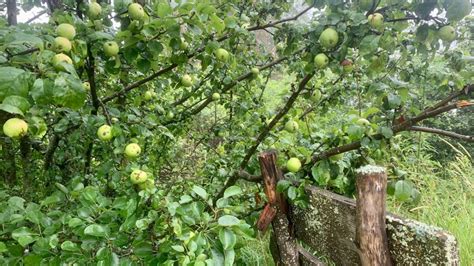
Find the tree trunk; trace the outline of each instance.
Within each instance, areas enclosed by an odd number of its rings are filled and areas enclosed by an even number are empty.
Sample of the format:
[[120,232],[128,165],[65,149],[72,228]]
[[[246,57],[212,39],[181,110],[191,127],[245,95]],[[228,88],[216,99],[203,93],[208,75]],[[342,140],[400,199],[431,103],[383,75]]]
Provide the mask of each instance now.
[[8,0],[6,1],[7,5],[7,9],[8,25],[12,26],[13,25],[17,25],[17,11],[16,0]]
[[290,223],[287,216],[288,210],[288,205],[285,199],[281,193],[277,193],[276,188],[278,180],[282,179],[282,173],[276,164],[277,160],[277,156],[275,151],[261,153],[259,156],[260,165],[265,188],[265,192],[267,196],[269,205],[277,210],[275,217],[272,222],[273,230],[273,234],[275,239],[276,245],[275,249],[278,251],[279,256],[274,257],[275,261],[277,265],[283,265],[287,266],[292,265],[299,265],[299,254],[296,241],[290,233]]
[[385,204],[386,198],[387,180],[387,176],[383,168],[375,166],[365,166],[357,170],[357,177],[356,181],[357,193],[356,209],[357,231],[357,239],[359,244],[361,265],[368,266],[392,265],[388,245],[385,220],[386,218],[386,208]]

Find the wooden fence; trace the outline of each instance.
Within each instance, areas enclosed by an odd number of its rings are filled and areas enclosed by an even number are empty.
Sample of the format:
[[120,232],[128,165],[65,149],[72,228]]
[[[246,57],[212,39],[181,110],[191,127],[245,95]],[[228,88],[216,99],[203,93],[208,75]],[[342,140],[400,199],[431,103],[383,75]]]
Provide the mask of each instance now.
[[276,165],[276,152],[264,152],[259,156],[265,190],[268,200],[267,204],[259,219],[257,226],[260,230],[266,230],[267,226],[271,223],[273,227],[271,243],[272,254],[277,265],[326,265],[318,258],[322,257],[336,265],[459,265],[459,255],[456,239],[449,233],[439,228],[427,225],[417,221],[402,218],[385,212],[386,183],[386,175],[383,168],[370,166],[359,169],[356,182],[357,188],[357,201],[310,185],[305,188],[309,199],[309,207],[304,209],[289,205],[283,196],[276,191],[276,185],[279,179],[283,178],[281,171]]

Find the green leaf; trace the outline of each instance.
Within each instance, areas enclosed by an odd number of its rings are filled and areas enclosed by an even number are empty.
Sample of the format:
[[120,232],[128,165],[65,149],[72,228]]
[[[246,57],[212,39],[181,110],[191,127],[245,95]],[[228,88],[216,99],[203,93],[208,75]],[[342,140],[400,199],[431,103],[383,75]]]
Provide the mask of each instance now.
[[18,95],[23,97],[27,97],[30,85],[32,82],[30,73],[24,71],[20,69],[12,67],[0,67],[0,101],[1,101],[8,96],[13,95]]
[[211,22],[211,26],[219,33],[221,33],[225,28],[225,24],[216,14],[212,14],[210,18]]
[[8,251],[7,247],[6,246],[3,242],[0,242],[0,253],[2,253]]
[[15,114],[19,115],[24,116],[24,114],[18,107],[2,103],[1,105],[0,103],[0,110],[2,110],[6,112],[11,114]]
[[380,133],[386,138],[388,139],[392,137],[393,136],[393,132],[391,128],[387,127],[381,127],[380,129]]
[[167,1],[165,1],[158,3],[156,6],[156,12],[158,16],[162,18],[166,16],[171,14],[173,11],[172,7],[171,7]]
[[219,231],[219,239],[223,246],[224,250],[233,249],[234,245],[235,246],[237,239],[237,238],[233,231],[230,230],[226,228],[224,228]]
[[35,234],[29,228],[25,227],[21,227],[17,229],[15,229],[12,233],[12,238],[16,240],[20,245],[24,247],[36,241]]
[[235,251],[233,249],[229,249],[224,252],[225,258],[224,266],[230,266],[234,265],[235,255]]
[[359,46],[359,51],[361,54],[362,55],[367,55],[372,54],[376,51],[379,46],[379,44],[380,36],[376,35],[367,35],[367,36],[363,38]]
[[77,251],[79,250],[78,245],[68,240],[66,241],[64,241],[61,245],[61,249],[67,251],[72,251],[70,252]]
[[84,229],[84,234],[99,237],[105,237],[107,234],[107,228],[101,225],[95,224],[91,224]]
[[296,199],[297,195],[297,192],[296,187],[292,186],[290,186],[288,190],[288,194],[287,192],[289,199],[293,200]]
[[184,252],[184,250],[185,250],[183,246],[179,245],[172,245],[174,246],[171,246],[175,251],[180,252]]
[[399,180],[395,185],[395,192],[394,194],[397,199],[401,201],[405,201],[409,200],[412,194],[413,187],[412,186],[410,183],[404,180]]
[[237,186],[231,186],[225,190],[224,194],[224,198],[228,198],[233,196],[241,194],[242,192],[241,188]]
[[34,35],[20,32],[13,32],[15,33],[11,33],[4,37],[4,44],[8,46],[12,46],[23,45],[28,44],[40,49],[44,48],[43,47],[43,40]]
[[81,81],[76,76],[69,74],[63,73],[55,79],[54,86],[54,94],[53,96],[56,103],[60,105],[74,109],[79,109],[84,105],[86,98],[86,94]]
[[193,191],[194,192],[203,199],[206,200],[207,200],[208,196],[207,192],[201,187],[200,187],[196,185],[194,185],[192,189]]
[[451,21],[458,21],[462,19],[466,16],[470,14],[472,10],[472,5],[470,0],[452,0],[446,2],[450,3],[449,7],[447,9],[446,17]]
[[8,105],[16,107],[22,111],[24,113],[26,113],[30,108],[31,107],[30,104],[27,99],[21,96],[13,95],[9,95],[11,96],[7,96],[3,101],[2,104]]
[[228,215],[224,215],[218,219],[218,224],[221,226],[232,226],[236,225],[240,223],[240,220],[234,216]]
[[25,201],[23,198],[15,196],[9,198],[8,203],[9,206],[16,209],[24,209],[24,205]]
[[83,224],[83,222],[80,218],[74,217],[75,218],[71,218],[68,222],[68,226],[72,228],[76,227]]

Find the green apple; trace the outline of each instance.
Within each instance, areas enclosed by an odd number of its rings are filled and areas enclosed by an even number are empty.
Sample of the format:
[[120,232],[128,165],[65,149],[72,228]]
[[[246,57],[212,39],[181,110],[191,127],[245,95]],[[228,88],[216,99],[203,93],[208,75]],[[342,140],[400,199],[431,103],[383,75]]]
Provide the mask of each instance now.
[[294,173],[298,172],[301,168],[301,163],[299,159],[295,157],[291,158],[287,161],[287,163],[286,167],[290,172]]
[[359,118],[356,122],[357,125],[364,126],[370,126],[371,124],[367,119],[363,118]]
[[315,89],[313,93],[310,97],[310,100],[316,103],[316,102],[320,102],[318,101],[320,100],[322,95],[320,90],[319,89]]
[[167,113],[166,116],[168,120],[170,120],[174,118],[174,113],[170,111],[170,112]]
[[83,82],[83,85],[82,83],[84,90],[89,91],[90,91],[90,83],[86,81],[87,82]]
[[88,15],[91,19],[95,19],[99,17],[102,11],[101,5],[96,2],[93,2],[89,4],[88,9]]
[[136,3],[133,3],[128,6],[128,13],[129,17],[133,20],[143,20],[145,16],[145,12],[143,8],[140,4]]
[[216,59],[222,62],[226,62],[228,60],[229,56],[229,55],[228,51],[222,48],[218,48],[215,52]]
[[141,152],[141,150],[140,146],[136,143],[131,143],[127,145],[125,149],[125,155],[129,158],[135,158],[139,156]]
[[54,47],[55,51],[60,52],[66,52],[66,53],[70,51],[72,47],[71,43],[69,40],[69,39],[62,37],[56,37],[54,41]]
[[343,71],[346,73],[351,73],[353,71],[354,65],[353,67],[353,63],[352,61],[348,59],[344,59],[341,63],[342,68],[343,66]]
[[105,141],[111,140],[113,136],[112,133],[112,128],[108,125],[102,125],[97,131],[97,135],[100,140]]
[[220,94],[218,93],[213,93],[212,96],[212,100],[215,101],[219,100],[220,98]]
[[383,29],[384,19],[383,15],[379,13],[373,13],[375,14],[370,14],[368,17],[368,22],[371,27],[375,29],[379,30]]
[[456,32],[454,27],[447,25],[448,26],[443,26],[443,27],[439,29],[438,34],[439,38],[444,41],[450,42],[456,39]]
[[332,28],[326,28],[321,34],[319,38],[319,41],[322,46],[327,49],[329,49],[334,48],[337,44],[339,40],[339,37],[337,31]]
[[323,53],[319,53],[319,54],[315,56],[314,60],[315,64],[318,68],[323,68],[327,66],[329,62],[329,58]]
[[139,189],[141,190],[145,190],[149,189],[147,190],[154,188],[154,185],[155,183],[153,179],[147,178],[148,179],[144,182],[138,184]]
[[117,55],[119,51],[119,47],[117,43],[114,41],[108,41],[104,43],[103,47],[105,55],[109,57],[113,57]]
[[69,40],[75,39],[74,38],[76,34],[76,31],[73,25],[66,23],[64,23],[57,26],[59,27],[56,28],[56,32],[58,36],[66,38]]
[[60,53],[53,56],[52,63],[56,70],[60,71],[64,71],[65,70],[61,63],[73,64],[73,63],[70,57],[62,53]]
[[10,118],[5,122],[3,126],[3,130],[4,134],[11,138],[18,138],[23,136],[27,134],[28,129],[28,125],[24,120],[17,118]]
[[144,95],[144,99],[148,101],[152,99],[156,96],[156,94],[153,90],[149,90],[147,91],[146,91]]
[[130,176],[130,181],[134,184],[140,184],[145,182],[148,180],[148,176],[147,173],[141,170],[135,169],[137,170],[133,170]]
[[374,4],[374,1],[378,1],[376,0],[359,0],[359,3],[358,4],[360,9],[365,10],[367,11],[371,9]]
[[289,132],[291,133],[297,131],[299,128],[299,126],[297,122],[292,120],[289,120],[285,125],[284,129]]
[[259,68],[255,67],[254,66],[251,70],[252,75],[254,78],[258,76],[260,71]]
[[182,76],[181,80],[181,84],[185,87],[191,87],[193,84],[193,80],[191,76],[186,74]]

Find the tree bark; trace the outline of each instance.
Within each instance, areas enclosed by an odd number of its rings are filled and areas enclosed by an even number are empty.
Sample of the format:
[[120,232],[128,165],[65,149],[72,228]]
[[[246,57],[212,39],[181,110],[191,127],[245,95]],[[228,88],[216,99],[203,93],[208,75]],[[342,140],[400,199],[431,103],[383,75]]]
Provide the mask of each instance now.
[[8,0],[6,1],[7,5],[7,9],[8,25],[10,26],[17,25],[17,5],[16,0]]
[[276,192],[276,185],[278,181],[283,178],[281,170],[277,167],[277,156],[275,151],[271,151],[267,152],[264,152],[258,156],[265,187],[265,192],[268,198],[270,205],[278,210],[272,222],[274,236],[279,256],[275,258],[277,265],[283,265],[287,266],[292,265],[299,265],[299,254],[296,242],[292,235],[290,233],[290,223],[287,216],[288,209],[288,205],[282,194]]
[[385,203],[386,199],[387,177],[384,168],[370,165],[361,168],[357,170],[356,186],[357,190],[356,212],[357,230],[357,240],[359,245],[361,265],[368,266],[392,265],[389,250],[387,237],[385,220],[386,216],[386,208]]

